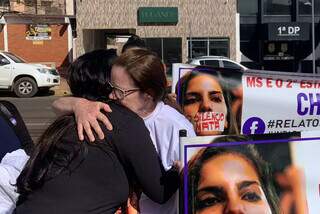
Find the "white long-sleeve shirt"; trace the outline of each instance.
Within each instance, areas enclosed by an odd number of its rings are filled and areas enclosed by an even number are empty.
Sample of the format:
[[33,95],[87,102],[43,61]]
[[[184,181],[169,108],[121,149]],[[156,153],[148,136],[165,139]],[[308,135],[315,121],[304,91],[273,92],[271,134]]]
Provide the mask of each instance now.
[[[151,138],[156,149],[161,159],[163,165],[166,170],[168,170],[171,168],[175,161],[179,160],[179,131],[183,129],[187,131],[187,136],[192,137],[196,136],[194,129],[191,123],[187,120],[185,116],[181,114],[173,108],[169,106],[164,104],[163,102],[159,102],[154,110],[148,117],[144,118],[144,122],[150,133]],[[143,193],[139,202],[141,214],[177,214],[177,203],[178,197],[176,193],[164,204],[159,204],[154,202],[150,199]]]

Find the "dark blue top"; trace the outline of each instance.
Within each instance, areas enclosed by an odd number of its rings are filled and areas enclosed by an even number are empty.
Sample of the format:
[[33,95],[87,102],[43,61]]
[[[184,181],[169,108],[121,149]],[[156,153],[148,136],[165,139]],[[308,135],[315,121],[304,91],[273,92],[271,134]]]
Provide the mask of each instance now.
[[22,118],[17,108],[11,103],[7,101],[0,100],[0,161],[6,153],[11,152],[15,150],[23,148],[28,154],[32,151],[33,147],[33,143],[28,131]]

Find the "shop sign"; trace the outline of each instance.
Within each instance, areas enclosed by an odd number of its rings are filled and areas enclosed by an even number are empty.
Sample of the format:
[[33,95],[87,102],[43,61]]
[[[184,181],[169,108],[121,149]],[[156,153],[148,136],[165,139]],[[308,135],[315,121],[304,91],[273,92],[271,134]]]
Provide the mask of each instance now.
[[138,10],[138,24],[141,25],[174,25],[178,23],[178,8],[176,7],[140,7]]
[[267,23],[268,35],[268,40],[273,41],[287,41],[285,40],[294,41],[306,41],[310,40],[310,25],[307,23],[269,23],[268,25]]
[[29,40],[51,40],[51,28],[49,25],[43,24],[31,24],[27,26],[26,35],[26,39]]

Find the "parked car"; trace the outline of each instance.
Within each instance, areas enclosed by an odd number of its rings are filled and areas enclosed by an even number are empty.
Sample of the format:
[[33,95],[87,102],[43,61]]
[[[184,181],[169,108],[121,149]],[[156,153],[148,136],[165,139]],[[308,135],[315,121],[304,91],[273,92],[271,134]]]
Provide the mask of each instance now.
[[248,68],[242,65],[241,64],[231,60],[229,58],[221,56],[203,56],[201,57],[197,57],[192,59],[187,62],[188,64],[199,65],[205,65],[210,66],[216,68],[220,68],[235,69],[243,71],[247,70]]
[[52,87],[60,85],[60,76],[56,69],[51,68],[47,66],[39,64],[29,64],[19,57],[11,53],[7,52],[0,52],[0,89],[9,90],[13,91],[18,97],[31,97],[35,95],[39,90],[48,90]]

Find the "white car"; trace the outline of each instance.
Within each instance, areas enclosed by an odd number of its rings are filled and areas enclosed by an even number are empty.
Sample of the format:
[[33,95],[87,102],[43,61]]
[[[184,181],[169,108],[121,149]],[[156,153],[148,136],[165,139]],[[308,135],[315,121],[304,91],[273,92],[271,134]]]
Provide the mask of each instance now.
[[192,59],[187,62],[188,64],[197,65],[206,65],[211,66],[217,68],[222,68],[235,69],[243,71],[247,70],[248,68],[242,65],[241,64],[231,60],[229,58],[221,56],[203,56],[201,57],[197,57]]
[[10,90],[14,92],[18,97],[32,97],[37,93],[39,89],[45,90],[49,90],[49,88],[60,85],[60,76],[56,69],[53,69],[44,65],[38,64],[29,64],[19,57],[11,53],[7,52],[0,52],[0,89]]

